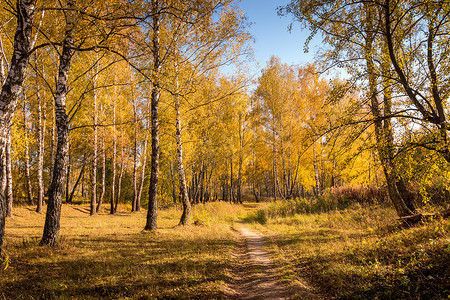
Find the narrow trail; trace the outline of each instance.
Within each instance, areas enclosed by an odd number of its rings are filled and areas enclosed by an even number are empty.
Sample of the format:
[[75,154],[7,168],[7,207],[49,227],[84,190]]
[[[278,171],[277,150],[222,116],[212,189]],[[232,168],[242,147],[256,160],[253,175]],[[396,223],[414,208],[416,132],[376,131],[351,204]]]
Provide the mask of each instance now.
[[235,281],[232,287],[232,292],[229,299],[255,300],[260,299],[322,299],[309,289],[298,285],[290,285],[280,282],[280,276],[278,271],[268,253],[265,249],[266,245],[263,235],[253,231],[246,227],[240,227],[239,231],[244,240],[241,244],[236,254],[239,265],[233,273]]

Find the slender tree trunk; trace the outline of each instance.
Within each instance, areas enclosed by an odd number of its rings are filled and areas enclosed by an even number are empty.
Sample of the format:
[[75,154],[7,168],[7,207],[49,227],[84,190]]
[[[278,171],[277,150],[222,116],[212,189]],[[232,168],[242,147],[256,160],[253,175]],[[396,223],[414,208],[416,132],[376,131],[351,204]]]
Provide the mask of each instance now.
[[242,204],[242,168],[243,164],[244,144],[245,143],[244,136],[244,126],[242,118],[242,114],[239,114],[239,143],[240,147],[239,154],[239,162],[238,173],[237,194],[237,201]]
[[115,199],[115,193],[116,171],[116,153],[117,149],[116,132],[116,105],[117,89],[115,85],[114,90],[113,111],[113,147],[112,168],[112,174],[111,191],[110,212],[110,214],[114,214],[115,210],[115,205],[114,207]]
[[286,157],[284,141],[283,134],[284,132],[282,131],[280,135],[280,148],[282,161],[283,173],[283,182],[282,187],[281,193],[280,193],[282,198],[285,199],[287,198],[288,190],[288,179],[286,163]]
[[36,93],[38,102],[38,149],[37,170],[38,192],[36,212],[42,213],[42,208],[44,200],[44,196],[45,190],[43,176],[44,163],[45,139],[45,115],[43,112],[43,103],[40,94],[38,85],[36,85],[37,89]]
[[100,211],[103,201],[106,190],[106,154],[105,137],[104,132],[103,130],[101,145],[102,143],[102,188],[96,210],[98,214],[99,210]]
[[69,139],[69,122],[66,110],[66,100],[68,88],[67,85],[71,60],[73,56],[73,34],[75,29],[74,4],[72,0],[68,0],[67,5],[68,10],[66,13],[66,28],[60,60],[58,76],[55,97],[55,110],[57,130],[57,143],[52,182],[49,191],[48,203],[43,235],[40,244],[52,246],[57,245],[60,227],[60,220],[62,201],[64,191],[65,167],[67,163],[67,158]]
[[[6,178],[7,176],[6,185],[6,193],[7,211],[6,213],[7,217],[13,217],[13,188],[12,171],[12,167],[11,144],[11,135],[9,132],[9,135],[6,147]],[[32,203],[32,198],[33,200],[31,189],[30,169],[29,158],[28,161],[27,187],[29,184],[28,193],[28,197],[29,203]]]
[[54,164],[55,163],[57,139],[57,133],[56,116],[55,105],[52,105],[52,119],[53,117],[52,124],[51,138],[50,147],[51,151],[50,164],[49,182],[48,186],[47,195],[48,196],[49,191],[51,184],[53,176]]
[[[27,200],[29,205],[33,205],[33,194],[31,182],[31,178],[30,169],[31,169],[30,162],[30,144],[28,140],[28,114],[26,105],[27,101],[23,101],[23,123],[24,131],[25,153],[25,177],[27,184]],[[6,168],[7,172],[6,177],[7,178],[6,185],[7,192],[6,193],[6,197],[9,201],[8,197],[9,191],[8,192],[9,186],[8,157],[10,157],[10,151],[7,149],[9,148],[7,145],[6,152]],[[9,204],[7,214],[12,216],[12,212],[9,212]]]
[[81,194],[82,198],[85,198],[85,177],[84,172],[82,177],[81,184]]
[[182,136],[182,131],[180,109],[180,102],[178,97],[175,97],[175,102],[176,124],[176,134],[177,156],[177,163],[179,179],[180,188],[181,202],[183,206],[183,212],[180,220],[179,225],[187,225],[191,214],[191,205],[190,200],[188,194],[186,182],[186,177],[184,169],[183,159]]
[[273,147],[272,151],[273,155],[273,196],[276,201],[277,198],[278,183],[277,176],[278,178],[277,161],[277,153],[276,142],[276,138],[275,121],[273,116],[272,124],[273,128],[272,129]]
[[158,110],[161,90],[159,77],[162,69],[162,63],[160,59],[160,17],[161,9],[159,0],[151,0],[153,20],[153,34],[152,38],[153,46],[152,50],[153,58],[153,62],[155,73],[156,73],[154,77],[151,98],[151,121],[152,143],[151,166],[151,174],[149,188],[149,196],[147,220],[144,230],[152,230],[157,228],[158,183],[159,173],[159,158],[160,154],[159,137],[159,108]]
[[205,179],[206,167],[205,168],[203,161],[202,163],[201,170],[199,178],[199,185],[200,189],[199,196],[199,202],[204,204],[204,183]]
[[74,194],[78,185],[82,178],[84,174],[85,168],[85,161],[83,161],[83,163],[82,168],[76,181],[74,185],[70,194],[70,196],[67,202],[70,203],[72,203]]
[[96,64],[94,68],[95,73],[92,80],[93,86],[93,110],[94,108],[93,117],[93,153],[91,171],[92,171],[91,176],[91,185],[92,187],[91,192],[90,215],[93,215],[97,213],[97,180],[98,158],[98,126],[97,128],[98,122],[98,103],[96,87],[97,79],[98,65]]
[[141,203],[141,197],[144,184],[145,180],[145,174],[147,158],[147,154],[148,138],[146,134],[144,142],[144,146],[142,162],[141,177],[139,189],[138,194],[137,205],[136,210],[139,211],[140,211]]
[[7,165],[6,150],[6,146],[5,144],[4,154],[1,158],[2,173],[2,177],[0,189],[2,194],[5,198],[5,212],[6,214],[7,206],[6,192],[7,180]]
[[125,166],[124,161],[124,152],[123,139],[123,135],[121,138],[121,163],[120,168],[121,168],[118,180],[118,184],[117,195],[116,201],[114,209],[114,212],[117,212],[118,203],[119,203],[121,195],[122,181]]
[[321,193],[320,177],[318,165],[317,160],[315,141],[313,144],[313,165],[314,169],[315,181],[316,186],[315,187],[317,196],[318,195],[322,194]]
[[294,185],[292,175],[292,125],[293,115],[292,110],[290,114],[289,130],[289,134],[288,138],[289,142],[288,151],[288,174],[286,188],[287,193],[286,196],[287,199],[291,199],[293,196],[293,191]]
[[234,186],[233,163],[233,153],[231,153],[230,160],[230,203],[233,202],[234,204],[235,200],[234,191]]
[[170,165],[170,171],[172,183],[172,200],[175,206],[177,205],[177,191],[175,177],[173,163],[171,160]]
[[70,184],[71,168],[71,164],[70,147],[70,142],[69,140],[67,159],[67,163],[66,180],[66,188],[65,192],[66,202],[67,204],[69,201],[69,194]]
[[136,102],[137,101],[133,100],[133,104],[134,124],[134,135],[133,156],[133,193],[132,208],[132,212],[136,211],[137,209],[137,200],[138,196],[137,181],[137,177],[138,151],[138,126]]

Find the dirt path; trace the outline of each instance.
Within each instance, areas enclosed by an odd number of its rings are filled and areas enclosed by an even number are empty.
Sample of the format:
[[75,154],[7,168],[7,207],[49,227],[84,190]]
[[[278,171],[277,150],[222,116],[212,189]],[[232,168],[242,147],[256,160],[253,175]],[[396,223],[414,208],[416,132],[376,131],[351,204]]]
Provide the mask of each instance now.
[[229,299],[241,299],[246,300],[255,299],[321,299],[309,289],[298,284],[292,285],[285,284],[280,282],[279,274],[266,250],[266,245],[263,235],[253,231],[246,227],[241,227],[238,229],[245,241],[240,246],[236,254],[239,265],[234,272],[233,276],[235,281],[232,287],[232,292]]

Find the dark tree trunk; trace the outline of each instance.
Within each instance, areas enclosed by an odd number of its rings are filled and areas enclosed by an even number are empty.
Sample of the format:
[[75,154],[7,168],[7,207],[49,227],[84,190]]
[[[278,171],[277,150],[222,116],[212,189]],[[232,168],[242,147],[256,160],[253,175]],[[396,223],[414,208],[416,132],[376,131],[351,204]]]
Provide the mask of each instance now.
[[152,230],[157,228],[157,211],[158,199],[157,199],[159,171],[159,158],[160,154],[159,137],[159,120],[158,111],[160,95],[161,91],[159,77],[161,71],[162,65],[160,58],[160,17],[161,9],[159,0],[152,0],[151,2],[153,18],[153,38],[152,36],[153,47],[152,51],[154,68],[156,75],[153,80],[153,84],[151,98],[151,125],[152,123],[151,132],[152,138],[151,171],[149,189],[149,197],[147,219],[144,230]]
[[116,132],[116,96],[117,98],[116,86],[114,89],[113,111],[113,147],[112,168],[112,174],[111,191],[110,212],[110,214],[114,214],[115,210],[115,195],[116,173],[116,153],[117,149]]
[[74,194],[78,185],[82,178],[85,170],[85,163],[83,160],[83,163],[82,168],[78,177],[74,185],[70,194],[70,196],[67,202],[70,203],[72,203]]
[[70,143],[69,141],[68,151],[67,164],[66,181],[66,186],[65,193],[66,203],[70,202],[69,201],[69,196],[70,183],[71,169],[71,165],[70,148]]
[[[16,32],[14,38],[14,48],[10,64],[10,68],[6,78],[2,86],[0,94],[0,162],[6,154],[6,147],[9,137],[9,129],[17,104],[18,97],[21,92],[29,59],[29,55],[31,44],[32,27],[35,11],[35,5],[36,1],[16,1],[17,15],[17,21]],[[1,254],[5,231],[6,206],[7,206],[5,195],[3,189],[0,193],[0,256]],[[3,170],[0,170],[0,174],[3,178]],[[1,168],[5,168],[3,164],[0,164]]]
[[204,203],[204,185],[205,171],[205,167],[202,161],[201,171],[199,175],[199,203]]
[[59,67],[55,98],[55,111],[57,131],[57,143],[52,182],[49,191],[48,203],[43,235],[40,244],[52,246],[57,245],[58,241],[60,226],[60,219],[62,202],[64,191],[65,167],[67,163],[67,157],[69,141],[69,136],[68,117],[66,111],[66,104],[68,75],[73,54],[73,35],[75,27],[75,20],[73,10],[74,6],[72,0],[68,0],[67,7],[70,11],[66,12],[66,28],[60,60]]
[[234,192],[234,188],[233,171],[233,156],[231,153],[230,162],[230,203],[235,202]]
[[[366,60],[369,85],[369,95],[371,102],[371,111],[374,119],[376,143],[379,156],[383,169],[388,187],[389,196],[397,212],[400,217],[411,215],[414,210],[409,207],[412,203],[407,204],[408,199],[402,194],[405,184],[398,174],[393,162],[392,131],[390,124],[386,123],[383,129],[382,115],[377,98],[377,78],[375,72],[375,67],[372,54],[373,50],[373,44],[374,40],[373,27],[374,9],[371,4],[365,3],[366,19],[366,33],[365,58]],[[389,105],[390,99],[385,99],[387,105]]]

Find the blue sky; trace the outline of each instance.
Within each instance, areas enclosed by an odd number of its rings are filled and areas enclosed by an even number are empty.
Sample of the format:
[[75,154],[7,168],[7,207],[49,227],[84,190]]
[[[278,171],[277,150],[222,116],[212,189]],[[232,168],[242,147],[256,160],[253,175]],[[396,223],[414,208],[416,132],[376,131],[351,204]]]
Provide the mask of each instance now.
[[282,17],[278,16],[276,8],[287,4],[290,0],[243,0],[239,5],[248,18],[248,22],[253,23],[249,30],[255,39],[253,46],[256,61],[259,65],[255,70],[259,75],[259,70],[265,67],[266,63],[272,55],[279,56],[282,62],[290,64],[304,65],[309,62],[313,62],[315,50],[318,46],[311,44],[309,53],[304,53],[303,48],[309,33],[307,30],[302,30],[299,23],[294,23],[293,30],[289,33],[288,27],[292,20],[291,16]]

